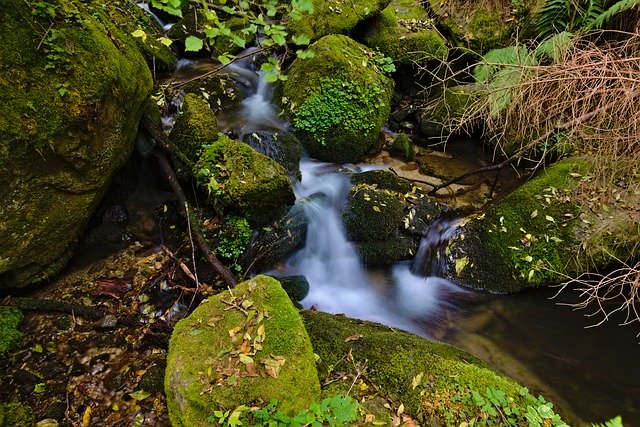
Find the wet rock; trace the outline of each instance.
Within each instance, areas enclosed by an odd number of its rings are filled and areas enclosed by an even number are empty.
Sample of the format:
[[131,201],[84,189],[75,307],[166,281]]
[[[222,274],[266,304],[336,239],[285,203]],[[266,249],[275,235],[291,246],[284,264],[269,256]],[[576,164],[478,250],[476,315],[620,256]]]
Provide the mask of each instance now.
[[163,392],[164,390],[164,379],[166,366],[166,362],[162,362],[154,365],[148,368],[142,376],[138,384],[138,388],[145,391],[150,393]]
[[35,385],[41,382],[40,378],[33,373],[28,371],[24,369],[21,369],[16,371],[13,375],[12,381],[16,390],[17,394],[22,395],[28,395],[34,392]]
[[414,151],[413,142],[406,133],[399,133],[394,140],[389,150],[391,154],[399,157],[403,160],[409,162],[413,160],[414,156]]
[[271,158],[284,167],[288,174],[293,178],[300,180],[301,176],[299,165],[301,159],[303,155],[303,151],[301,143],[292,133],[284,131],[258,131],[244,135],[243,142],[248,144],[257,151]]
[[367,48],[345,36],[331,35],[322,38],[310,47],[316,57],[307,59],[296,59],[288,71],[288,78],[275,95],[275,99],[282,102],[285,113],[290,117],[296,129],[295,133],[311,156],[320,160],[339,163],[358,163],[367,153],[380,147],[380,132],[390,113],[390,103],[394,84],[376,64]]
[[94,329],[101,331],[107,331],[115,329],[118,325],[118,318],[114,315],[110,314],[105,316],[100,320],[94,324]]
[[273,267],[295,250],[302,246],[306,239],[308,220],[303,204],[309,202],[303,200],[290,208],[286,214],[279,220],[273,223],[268,227],[261,229],[258,235],[251,244],[243,256],[242,263],[244,271],[259,272],[265,271]]
[[208,201],[216,207],[222,207],[227,211],[245,216],[252,226],[257,227],[263,226],[284,213],[289,206],[293,205],[295,199],[291,183],[284,168],[271,159],[256,151],[246,144],[229,138],[222,135],[219,140],[207,147],[194,168],[194,172],[199,186],[209,193]]
[[350,240],[363,241],[382,240],[391,236],[401,223],[404,216],[403,205],[394,195],[383,190],[366,186],[361,186],[352,190],[348,205],[343,215],[344,225]]
[[58,377],[66,373],[68,369],[67,365],[65,365],[62,361],[58,360],[54,360],[52,361],[48,361],[43,363],[39,371],[42,375],[44,379],[53,379]]
[[305,276],[300,275],[296,276],[273,277],[279,281],[282,287],[289,296],[293,302],[298,302],[305,298],[308,295],[310,287],[309,283]]

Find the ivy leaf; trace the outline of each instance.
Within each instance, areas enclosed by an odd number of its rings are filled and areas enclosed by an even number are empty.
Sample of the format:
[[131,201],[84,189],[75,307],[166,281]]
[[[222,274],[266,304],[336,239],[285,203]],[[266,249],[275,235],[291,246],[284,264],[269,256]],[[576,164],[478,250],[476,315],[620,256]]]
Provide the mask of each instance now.
[[147,37],[147,36],[146,32],[141,29],[137,29],[131,33],[132,36],[136,38],[141,38],[143,42],[145,42]]
[[295,44],[300,45],[308,45],[310,42],[311,41],[309,37],[304,34],[302,34],[298,36],[296,35],[292,36],[292,40]]
[[169,38],[165,37],[161,37],[157,39],[160,43],[168,47],[169,46],[173,43],[173,40]]
[[192,52],[196,52],[200,51],[203,47],[203,40],[195,36],[190,36],[185,39],[185,51]]

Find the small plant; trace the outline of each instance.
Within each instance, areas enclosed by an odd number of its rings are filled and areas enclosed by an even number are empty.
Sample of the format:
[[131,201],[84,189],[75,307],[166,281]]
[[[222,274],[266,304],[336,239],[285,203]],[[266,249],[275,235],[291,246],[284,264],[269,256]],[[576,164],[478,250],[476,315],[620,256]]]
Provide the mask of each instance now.
[[217,255],[230,262],[234,271],[240,272],[242,268],[238,261],[240,257],[244,252],[250,242],[253,231],[244,217],[229,216],[225,218],[225,226],[217,233],[218,243],[215,251]]
[[31,3],[32,11],[32,15],[37,16],[41,18],[48,18],[52,19],[56,18],[56,12],[57,6],[52,4],[45,1],[41,1],[39,2]]
[[242,425],[251,425],[257,427],[272,427],[333,426],[337,427],[349,425],[357,419],[360,407],[357,401],[348,396],[338,395],[324,399],[321,403],[313,403],[292,417],[277,409],[278,401],[273,399],[267,406],[257,409],[242,405],[233,410],[221,411],[214,411],[214,415],[208,416],[207,421],[222,427],[232,427]]

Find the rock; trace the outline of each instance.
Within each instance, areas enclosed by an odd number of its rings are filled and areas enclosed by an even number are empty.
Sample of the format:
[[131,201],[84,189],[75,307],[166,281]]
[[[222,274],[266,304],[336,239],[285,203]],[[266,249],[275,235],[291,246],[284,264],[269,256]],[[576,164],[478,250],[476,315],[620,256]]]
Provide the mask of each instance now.
[[[277,398],[279,409],[290,415],[319,400],[320,390],[312,347],[298,311],[276,280],[265,276],[258,276],[236,286],[233,290],[217,294],[201,305],[188,317],[177,324],[171,338],[165,379],[168,413],[173,426],[209,426],[206,418],[216,410],[232,410],[241,404],[266,403]],[[255,339],[243,341],[243,336],[250,330]],[[248,318],[246,310],[255,310],[254,315]],[[244,309],[229,309],[235,304]],[[247,346],[249,355],[242,351],[243,346]]]
[[365,45],[391,58],[396,62],[409,65],[413,64],[424,65],[429,61],[443,61],[447,58],[448,52],[446,41],[436,29],[434,21],[424,7],[416,0],[394,0],[379,14],[375,16],[364,26],[365,30],[360,38]]
[[148,368],[147,369],[142,376],[138,384],[138,389],[151,393],[160,393],[164,391],[164,379],[166,367],[166,363],[163,361],[159,361],[158,364],[155,364]]
[[461,4],[455,1],[427,0],[436,17],[437,22],[443,29],[446,37],[456,46],[470,49],[476,53],[483,54],[492,49],[506,46],[512,43],[511,37],[516,33],[523,23],[527,22],[529,16],[535,15],[545,2],[541,0],[537,0],[529,2],[518,1],[517,3],[505,1],[493,2],[487,2],[479,4]]
[[16,347],[22,336],[22,333],[18,330],[23,318],[22,312],[17,308],[5,306],[0,306],[0,357],[11,351]]
[[222,112],[237,110],[246,97],[249,90],[249,83],[244,84],[238,74],[231,71],[227,70],[227,74],[219,73],[204,77],[185,85],[183,89],[185,93],[193,93],[202,98],[207,98],[210,107],[217,116]]
[[618,260],[628,261],[633,258],[635,249],[640,243],[640,221],[630,206],[640,206],[640,197],[631,191],[619,190],[621,203],[612,198],[604,200],[607,211],[578,203],[581,199],[575,197],[576,188],[582,186],[581,177],[588,175],[592,169],[588,160],[568,159],[554,164],[480,215],[469,218],[449,246],[449,279],[463,285],[496,293],[513,293],[526,288],[557,283],[585,272],[592,268],[603,268]]
[[219,206],[234,213],[246,217],[253,227],[263,226],[286,211],[295,201],[292,186],[283,167],[271,159],[256,151],[248,145],[221,135],[218,141],[207,147],[194,168],[194,172],[199,186],[208,191],[209,195],[208,200],[215,206]]
[[482,85],[464,85],[462,86],[456,86],[447,88],[441,95],[425,107],[418,110],[416,114],[420,129],[425,136],[429,138],[441,138],[448,137],[452,132],[456,131],[455,126],[465,114],[470,107],[480,100],[486,90]]
[[[152,91],[153,81],[144,56],[137,47],[137,42],[116,18],[128,16],[119,12],[115,3],[103,7],[92,2],[72,1],[56,9],[57,18],[53,26],[49,18],[32,14],[32,6],[26,3],[15,3],[0,16],[0,31],[3,47],[0,53],[0,159],[0,219],[0,287],[24,286],[48,278],[59,271],[69,258],[76,239],[85,226],[115,173],[125,162],[131,153],[144,101]],[[48,28],[47,37],[33,28]],[[65,11],[70,10],[79,12],[77,16]]]
[[177,174],[184,179],[191,176],[193,169],[204,149],[203,146],[211,144],[217,140],[219,131],[216,116],[205,101],[194,94],[187,94],[182,104],[180,113],[177,117],[174,125],[169,136],[169,140],[171,144],[172,154],[175,160]]
[[314,41],[324,36],[332,34],[344,34],[348,33],[355,28],[357,24],[374,16],[381,11],[388,5],[390,0],[360,0],[349,4],[339,3],[329,0],[313,0],[313,14],[309,16],[305,14],[298,20],[291,19],[285,24],[287,31],[293,35],[305,35]]
[[247,250],[244,255],[242,263],[244,271],[251,272],[263,272],[273,267],[305,243],[308,221],[304,206],[305,201],[301,201],[290,208],[284,216],[267,227],[263,228]]
[[284,167],[290,177],[300,180],[301,176],[299,165],[303,155],[303,150],[299,141],[292,133],[284,131],[258,131],[244,135],[243,142],[248,144],[257,151],[271,158]]
[[[468,414],[467,421],[479,415],[479,408],[471,397],[474,392],[484,396],[488,387],[504,391],[506,399],[513,399],[513,406],[520,414],[519,422],[526,423],[524,416],[529,405],[539,406],[537,400],[523,390],[522,386],[496,372],[472,355],[445,344],[424,339],[408,333],[377,324],[319,312],[304,310],[302,314],[315,352],[319,356],[318,371],[322,378],[330,373],[346,354],[353,362],[340,365],[347,379],[352,377],[363,363],[367,367],[366,372],[360,372],[367,384],[375,386],[376,394],[393,397],[393,401],[403,402],[405,414],[415,418],[420,414],[421,425],[446,425],[450,416],[456,416],[456,426],[466,419],[462,413]],[[352,380],[334,383],[333,392],[347,391],[352,384]]]
[[279,281],[283,289],[289,296],[294,303],[302,301],[309,293],[310,286],[308,281],[305,276],[301,275],[295,276],[273,277]]
[[354,174],[351,179],[353,186],[343,217],[346,232],[350,240],[355,242],[358,253],[367,265],[389,265],[398,261],[411,258],[415,255],[420,238],[427,225],[448,209],[426,195],[418,188],[412,186],[410,182],[398,177],[391,172],[378,170]]
[[379,147],[381,129],[390,114],[390,102],[393,90],[393,81],[384,75],[373,60],[373,54],[365,47],[345,36],[331,35],[322,38],[309,48],[316,53],[314,58],[295,60],[287,73],[288,78],[278,90],[275,99],[282,102],[286,114],[290,116],[296,129],[295,133],[311,156],[320,160],[339,163],[356,163],[372,150]]
[[413,160],[414,156],[414,151],[413,142],[406,133],[399,133],[394,140],[389,150],[390,153],[399,157],[403,160],[409,162]]

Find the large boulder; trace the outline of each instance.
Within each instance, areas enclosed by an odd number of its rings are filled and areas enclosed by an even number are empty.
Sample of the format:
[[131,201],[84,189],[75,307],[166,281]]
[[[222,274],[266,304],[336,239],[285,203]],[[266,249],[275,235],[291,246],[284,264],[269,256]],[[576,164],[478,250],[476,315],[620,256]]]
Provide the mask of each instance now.
[[284,213],[289,206],[293,205],[295,198],[291,183],[283,167],[270,158],[256,151],[247,144],[231,139],[226,136],[221,136],[216,142],[208,146],[202,154],[194,168],[194,172],[198,185],[208,192],[208,200],[216,207],[247,217],[252,226],[257,227],[263,226]]
[[579,192],[591,178],[591,164],[585,160],[568,159],[554,164],[538,176],[525,184],[483,213],[467,219],[442,256],[448,260],[448,279],[464,285],[497,293],[512,293],[526,288],[557,283],[595,268],[603,268],[619,260],[630,261],[637,254],[636,249],[640,243],[640,220],[637,215],[640,197],[632,191],[620,188],[611,193],[596,197],[591,201]]
[[446,41],[437,30],[434,22],[424,7],[416,0],[393,0],[391,4],[364,26],[365,29],[361,37],[364,44],[378,51],[391,58],[398,63],[409,64],[417,63],[422,65],[431,60],[443,61],[447,58],[448,52]]
[[376,15],[388,5],[390,0],[361,0],[348,4],[342,4],[329,0],[313,0],[313,14],[309,16],[303,15],[302,19],[297,20],[291,19],[286,24],[287,31],[294,35],[306,35],[312,40],[316,40],[326,35],[335,34],[346,34],[355,28],[357,24]]
[[[330,393],[350,391],[360,400],[367,414],[375,411],[371,404],[378,395],[383,398],[382,402],[402,402],[404,412],[422,425],[466,425],[481,418],[489,425],[502,425],[505,409],[514,425],[528,425],[526,415],[529,411],[536,412],[544,402],[532,396],[520,385],[498,373],[473,356],[446,344],[435,342],[385,326],[314,311],[303,311],[302,315],[315,352],[319,357],[318,370],[320,378],[331,378]],[[353,387],[353,378],[359,379],[360,387]],[[500,410],[486,410],[494,405]],[[398,425],[390,420],[384,425]],[[548,410],[550,415],[552,404],[546,404]]]
[[470,49],[477,53],[482,54],[492,49],[506,46],[511,44],[511,38],[523,25],[527,27],[530,17],[536,14],[544,4],[545,0],[537,0],[528,2],[520,1],[515,2],[503,0],[477,3],[466,2],[458,0],[427,0],[436,17],[437,21],[450,41],[456,46]]
[[[54,2],[31,4],[24,2],[3,1],[0,19],[0,35],[3,47],[0,52],[0,207],[0,287],[23,286],[49,277],[59,271],[70,257],[72,247],[107,188],[111,178],[131,154],[144,101],[152,91],[152,77],[143,55],[128,30],[129,26],[120,24],[114,17],[127,16],[114,9],[127,10],[131,2],[113,2],[106,6],[91,2]],[[56,20],[47,11],[52,8]]]
[[354,163],[359,161],[374,148],[378,147],[381,129],[390,114],[390,102],[393,91],[393,81],[385,76],[374,60],[374,55],[369,49],[345,36],[331,35],[322,38],[311,46],[310,50],[315,52],[315,57],[310,59],[296,59],[287,73],[288,78],[278,92],[286,112],[292,119],[297,135],[311,156],[324,161],[343,163]]
[[216,295],[201,305],[188,317],[177,323],[170,341],[165,380],[168,412],[172,425],[177,427],[208,426],[207,417],[217,411],[234,410],[238,405],[265,404],[277,398],[279,410],[292,414],[319,400],[320,389],[312,347],[298,311],[278,282],[268,276],[259,276],[240,284],[233,289]]

